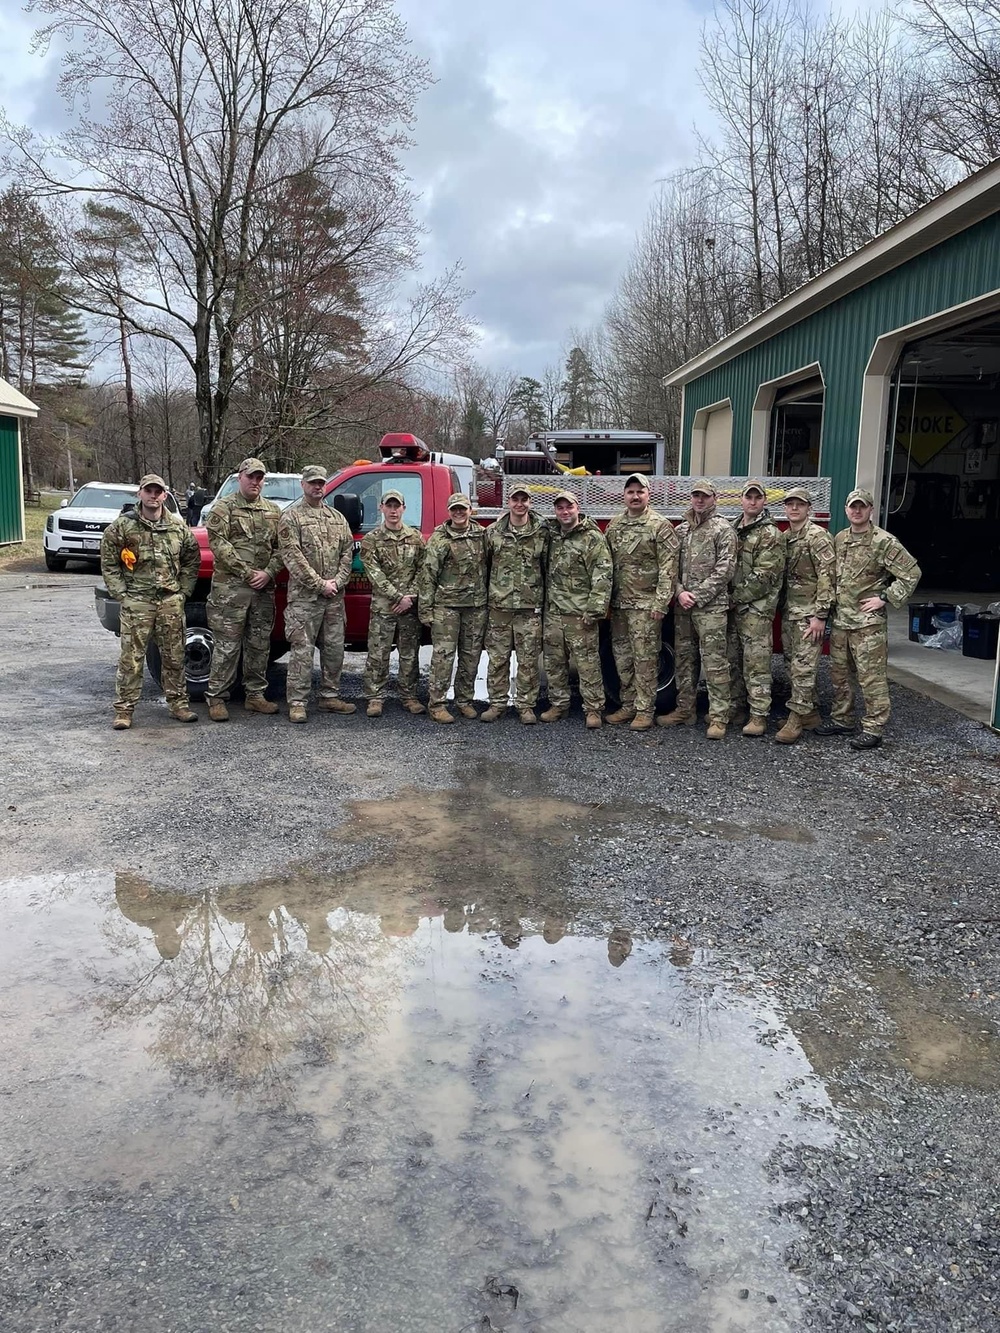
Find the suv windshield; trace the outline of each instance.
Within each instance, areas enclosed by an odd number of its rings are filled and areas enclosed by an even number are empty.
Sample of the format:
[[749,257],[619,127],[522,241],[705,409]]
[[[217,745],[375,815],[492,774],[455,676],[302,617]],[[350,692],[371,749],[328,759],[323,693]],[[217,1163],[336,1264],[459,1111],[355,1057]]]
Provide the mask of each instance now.
[[95,487],[80,490],[72,498],[66,507],[82,507],[120,510],[123,505],[137,499],[137,489],[129,490],[122,488],[107,488]]
[[[262,494],[265,498],[279,502],[290,503],[301,497],[300,479],[298,475],[277,475],[265,477]],[[239,481],[238,474],[231,474],[220,487],[213,503],[232,494],[238,489]]]

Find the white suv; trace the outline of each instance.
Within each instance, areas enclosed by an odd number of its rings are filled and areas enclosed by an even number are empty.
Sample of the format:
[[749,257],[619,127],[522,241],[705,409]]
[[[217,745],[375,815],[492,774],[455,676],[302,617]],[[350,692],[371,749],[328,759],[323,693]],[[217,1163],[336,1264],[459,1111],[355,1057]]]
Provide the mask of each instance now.
[[[120,515],[124,506],[137,503],[138,486],[90,482],[81,487],[69,501],[63,501],[60,508],[47,518],[43,539],[46,569],[57,571],[65,569],[67,560],[80,560],[99,567],[101,542],[104,530]],[[173,513],[178,513],[176,499],[167,491],[164,505]]]

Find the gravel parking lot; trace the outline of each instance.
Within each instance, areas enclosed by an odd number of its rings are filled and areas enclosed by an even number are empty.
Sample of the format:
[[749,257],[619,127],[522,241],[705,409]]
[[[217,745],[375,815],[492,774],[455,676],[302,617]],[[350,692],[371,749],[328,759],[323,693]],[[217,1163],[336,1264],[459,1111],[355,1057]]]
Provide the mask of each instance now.
[[[305,728],[235,709],[229,725],[177,726],[149,682],[130,733],[110,730],[116,644],[93,613],[93,575],[0,574],[0,675],[4,937],[1,981],[5,1184],[0,1223],[8,1260],[0,1316],[4,1330],[421,1330],[601,1330],[1000,1329],[998,876],[1000,737],[938,705],[898,688],[887,745],[859,756],[839,740],[705,742],[703,728],[644,736],[609,728],[586,734],[579,711],[558,726],[435,726],[389,705],[381,721],[313,715]],[[349,655],[345,693],[359,694],[361,658]]]

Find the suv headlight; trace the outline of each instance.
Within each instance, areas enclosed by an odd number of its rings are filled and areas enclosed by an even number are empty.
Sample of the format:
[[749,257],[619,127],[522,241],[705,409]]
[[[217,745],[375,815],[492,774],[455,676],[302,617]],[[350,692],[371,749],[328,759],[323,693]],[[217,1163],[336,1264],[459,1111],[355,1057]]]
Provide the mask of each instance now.
[[45,528],[46,532],[51,533],[54,531],[54,517],[50,514],[46,521]]

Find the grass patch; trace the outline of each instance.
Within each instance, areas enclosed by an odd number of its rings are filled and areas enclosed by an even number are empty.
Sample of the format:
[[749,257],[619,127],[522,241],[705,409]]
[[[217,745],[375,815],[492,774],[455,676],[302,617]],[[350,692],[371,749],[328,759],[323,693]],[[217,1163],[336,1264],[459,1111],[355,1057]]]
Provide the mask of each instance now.
[[7,569],[28,557],[39,561],[43,560],[43,534],[45,522],[49,514],[59,507],[60,501],[66,496],[56,493],[42,493],[40,507],[29,505],[25,507],[25,531],[26,539],[23,543],[0,546],[0,569]]

